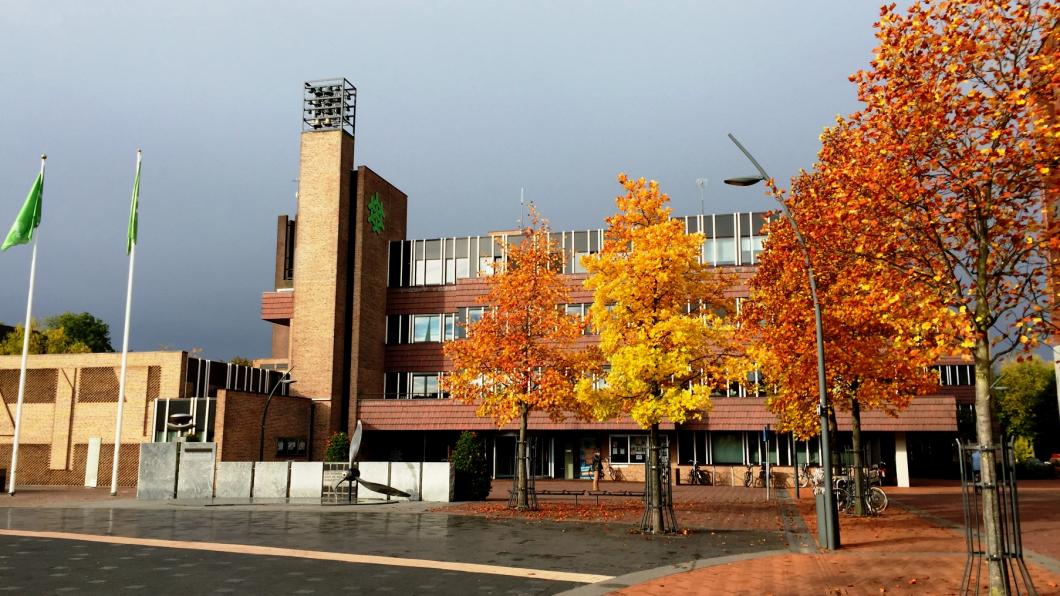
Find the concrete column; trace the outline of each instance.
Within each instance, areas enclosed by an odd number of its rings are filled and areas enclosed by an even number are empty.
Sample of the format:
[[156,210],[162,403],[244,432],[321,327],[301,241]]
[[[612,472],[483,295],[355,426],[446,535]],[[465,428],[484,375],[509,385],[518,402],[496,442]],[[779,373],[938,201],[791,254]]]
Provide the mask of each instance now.
[[910,487],[910,481],[907,442],[906,432],[895,432],[895,473],[898,487]]

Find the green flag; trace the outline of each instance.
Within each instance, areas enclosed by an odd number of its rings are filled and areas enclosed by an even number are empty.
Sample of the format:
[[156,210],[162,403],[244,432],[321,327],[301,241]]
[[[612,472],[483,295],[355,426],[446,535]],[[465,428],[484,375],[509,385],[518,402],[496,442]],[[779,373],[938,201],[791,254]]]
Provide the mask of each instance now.
[[4,242],[0,246],[0,250],[6,250],[12,246],[29,243],[32,239],[34,231],[39,225],[41,220],[41,209],[43,189],[43,170],[36,179]]
[[140,159],[138,159],[137,164],[133,187],[128,227],[127,246],[127,254],[131,253],[133,246],[137,240],[138,218],[138,200],[140,181]]

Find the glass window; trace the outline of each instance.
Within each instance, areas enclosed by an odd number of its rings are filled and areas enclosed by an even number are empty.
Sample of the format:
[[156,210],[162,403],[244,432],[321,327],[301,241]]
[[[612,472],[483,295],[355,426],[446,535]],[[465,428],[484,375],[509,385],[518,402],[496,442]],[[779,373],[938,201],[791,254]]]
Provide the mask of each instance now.
[[438,373],[413,373],[411,376],[411,393],[412,397],[425,398],[438,398]]
[[485,310],[485,307],[468,307],[467,310],[467,320],[469,324],[477,322],[483,318]]
[[704,264],[714,264],[715,260],[715,241],[711,238],[706,238],[702,246],[702,250],[701,259]]
[[734,238],[721,238],[714,241],[716,253],[716,263],[720,265],[728,265],[735,264],[736,260],[736,243]]
[[438,342],[442,340],[441,335],[441,315],[413,315],[413,342]]
[[712,431],[710,434],[711,440],[713,463],[718,464],[744,464],[744,450],[742,433],[736,432],[716,432]]
[[643,435],[629,437],[630,453],[630,459],[631,463],[643,463],[647,460],[648,437],[649,436]]
[[425,268],[424,285],[440,285],[443,281],[442,261],[439,259],[434,260],[429,260],[425,262]]
[[573,273],[587,273],[587,270],[584,266],[582,262],[582,258],[594,253],[588,252],[575,252],[574,255],[573,269]]
[[629,463],[629,436],[612,435],[610,438],[610,459],[611,463]]
[[415,263],[415,270],[414,285],[424,285],[425,281],[425,262],[421,260],[417,260]]
[[466,257],[459,257],[455,259],[455,275],[456,279],[464,279],[470,277],[470,260]]
[[450,284],[455,283],[456,275],[455,263],[455,259],[450,258],[445,260],[445,283]]
[[583,316],[583,304],[567,304],[565,311],[568,316],[575,316],[579,318]]
[[444,338],[447,342],[455,339],[455,321],[456,317],[455,314],[447,314],[443,316],[444,322]]

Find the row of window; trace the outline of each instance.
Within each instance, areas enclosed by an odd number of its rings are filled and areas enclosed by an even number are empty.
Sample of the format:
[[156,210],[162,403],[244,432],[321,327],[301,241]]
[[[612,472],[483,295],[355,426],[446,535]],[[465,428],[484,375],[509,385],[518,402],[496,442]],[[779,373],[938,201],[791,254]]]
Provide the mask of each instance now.
[[[460,307],[456,313],[387,315],[386,320],[386,344],[391,345],[414,343],[451,341],[466,338],[465,327],[480,320],[485,314],[487,307]],[[566,314],[584,320],[588,317],[592,303],[575,303],[561,306]],[[583,335],[591,335],[595,332],[587,325],[583,331]],[[736,313],[740,310],[741,298],[736,298]],[[690,304],[687,309],[689,313],[693,312],[698,306]]]
[[429,399],[448,398],[449,394],[440,392],[440,381],[444,374],[440,372],[387,372],[384,376],[384,399]]
[[465,326],[479,321],[486,311],[486,307],[462,307],[455,313],[401,315],[387,315],[386,320],[386,344],[393,345],[415,343],[452,341],[466,337]]
[[816,463],[821,462],[818,441],[815,437],[808,442],[794,442],[790,435],[777,435],[773,432],[769,436],[768,447],[762,440],[762,433],[753,431],[679,431],[676,435],[678,464],[689,464],[694,460],[701,464],[734,465],[757,464],[764,460],[767,454],[771,465],[793,465],[796,450],[799,465],[807,462]]
[[[499,233],[495,235],[400,241],[390,242],[388,265],[388,287],[396,287],[453,284],[459,279],[483,277],[493,274],[505,259],[506,244],[518,244],[522,237],[519,233]],[[753,265],[763,244],[762,228],[766,220],[765,213],[738,213],[719,215],[701,215],[679,218],[684,224],[687,233],[703,232],[705,237],[700,261],[713,265]],[[581,261],[584,256],[600,252],[604,243],[604,229],[552,233],[551,238],[557,250],[562,252],[562,273],[586,273]]]
[[941,365],[934,367],[939,372],[939,382],[940,386],[959,386],[974,385],[975,381],[974,369],[974,365],[968,364],[960,365]]

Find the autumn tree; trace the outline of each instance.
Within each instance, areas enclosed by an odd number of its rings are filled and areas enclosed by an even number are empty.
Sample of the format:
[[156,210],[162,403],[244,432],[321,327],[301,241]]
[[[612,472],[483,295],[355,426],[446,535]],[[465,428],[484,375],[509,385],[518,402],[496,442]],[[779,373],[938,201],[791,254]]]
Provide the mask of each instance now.
[[[871,67],[852,76],[865,107],[845,120],[852,133],[847,137],[859,159],[845,165],[850,190],[829,216],[865,231],[857,248],[883,270],[898,270],[931,290],[933,299],[959,315],[961,345],[972,352],[975,366],[976,428],[982,453],[983,520],[991,592],[1005,591],[995,470],[997,441],[991,397],[992,367],[1007,353],[1037,345],[1047,328],[1046,252],[1060,241],[1044,216],[1045,178],[1056,165],[1057,116],[1035,107],[1038,98],[1053,97],[1058,83],[1057,5],[1036,0],[919,1],[900,14],[892,4],[883,8],[877,25],[879,45]],[[832,164],[838,176],[844,164]]]
[[581,337],[583,326],[581,321],[565,315],[560,306],[568,302],[569,291],[561,276],[561,249],[551,240],[548,225],[531,210],[532,225],[524,229],[519,241],[506,245],[506,257],[495,274],[487,279],[491,290],[479,301],[490,306],[484,318],[466,328],[467,338],[446,344],[445,353],[453,362],[455,372],[443,378],[443,389],[460,401],[478,404],[478,415],[491,417],[499,427],[518,419],[517,468],[518,509],[528,509],[527,486],[528,469],[526,437],[529,414],[534,410],[544,411],[556,420],[578,407],[572,396],[575,383],[583,374],[586,352],[576,349],[575,343]]
[[668,531],[664,524],[659,453],[659,424],[666,419],[677,424],[700,417],[710,409],[712,389],[743,373],[735,371],[733,326],[718,313],[732,304],[726,298],[729,279],[700,261],[703,234],[686,234],[682,222],[670,217],[669,198],[659,190],[658,182],[630,179],[623,174],[618,177],[626,193],[616,198],[618,212],[607,219],[608,227],[601,253],[584,257],[582,263],[589,273],[585,286],[595,292],[590,314],[591,325],[600,333],[600,351],[609,368],[601,380],[585,378],[578,385],[578,397],[598,420],[606,419],[625,413],[650,432],[646,484],[648,513],[644,530],[651,533]]
[[[914,395],[928,393],[937,388],[937,375],[929,368],[941,354],[950,352],[949,313],[930,299],[930,291],[894,271],[885,276],[852,248],[861,232],[856,226],[832,225],[838,221],[821,215],[834,208],[833,198],[844,193],[844,188],[833,187],[825,170],[797,175],[786,198],[777,193],[797,223],[811,257],[822,315],[826,381],[832,405],[849,412],[851,419],[856,514],[864,515],[861,425],[862,409],[878,409],[893,413],[907,406]],[[818,373],[815,320],[804,255],[788,218],[774,218],[768,225],[764,251],[756,258],[757,270],[750,282],[750,299],[741,312],[749,342],[749,352],[774,390],[767,398],[767,407],[778,416],[779,430],[792,432],[803,440],[820,433]],[[823,137],[825,145],[822,154],[832,158],[845,147],[841,134],[834,131]]]

